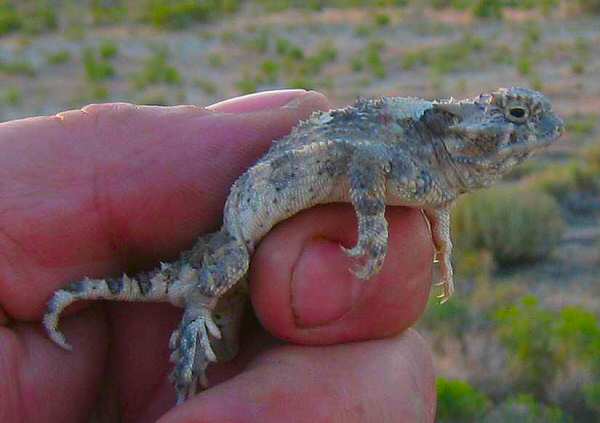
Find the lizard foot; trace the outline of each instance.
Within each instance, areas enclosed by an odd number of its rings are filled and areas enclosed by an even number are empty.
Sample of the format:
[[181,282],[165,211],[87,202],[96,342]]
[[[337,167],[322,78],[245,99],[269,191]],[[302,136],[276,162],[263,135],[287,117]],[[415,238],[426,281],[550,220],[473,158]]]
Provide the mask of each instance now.
[[221,332],[213,320],[212,315],[212,310],[200,305],[199,309],[186,310],[180,326],[172,335],[170,341],[170,346],[172,350],[171,361],[176,364],[170,378],[174,382],[177,394],[177,404],[182,403],[196,393],[198,382],[204,389],[208,385],[206,370],[209,364],[218,360],[211,346],[209,335],[221,339]]

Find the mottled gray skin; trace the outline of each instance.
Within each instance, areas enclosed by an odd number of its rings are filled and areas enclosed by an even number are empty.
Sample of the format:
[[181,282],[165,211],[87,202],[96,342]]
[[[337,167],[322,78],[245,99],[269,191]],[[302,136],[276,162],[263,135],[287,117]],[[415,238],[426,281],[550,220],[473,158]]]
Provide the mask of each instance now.
[[541,93],[522,88],[498,89],[473,99],[436,101],[394,97],[358,100],[353,106],[327,112],[317,112],[294,128],[291,134],[276,142],[268,152],[236,181],[225,205],[223,226],[219,232],[202,236],[191,250],[183,253],[178,261],[134,277],[76,282],[56,292],[50,301],[44,323],[51,338],[64,348],[71,348],[57,328],[60,312],[75,300],[98,299],[133,301],[166,301],[185,309],[182,322],[171,338],[172,360],[176,364],[172,376],[179,404],[196,392],[198,382],[206,386],[205,370],[211,361],[230,359],[237,353],[238,329],[246,300],[246,276],[250,260],[257,244],[278,222],[314,205],[335,202],[351,202],[358,216],[358,242],[348,253],[360,263],[353,271],[358,278],[369,279],[381,269],[386,255],[388,228],[384,214],[386,205],[403,205],[422,208],[430,223],[441,271],[442,301],[453,293],[449,212],[451,204],[461,194],[490,184],[533,153],[547,146],[560,136],[564,123],[552,112],[550,103]]

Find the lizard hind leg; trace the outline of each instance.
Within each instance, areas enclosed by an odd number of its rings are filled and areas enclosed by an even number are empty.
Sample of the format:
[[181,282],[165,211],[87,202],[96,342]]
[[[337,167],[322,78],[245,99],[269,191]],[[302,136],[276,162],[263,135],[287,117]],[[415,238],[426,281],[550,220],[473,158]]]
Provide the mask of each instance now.
[[129,301],[168,301],[167,293],[172,271],[170,265],[163,264],[161,270],[141,273],[132,278],[125,275],[119,278],[99,279],[92,279],[86,278],[80,281],[72,283],[63,288],[56,291],[48,303],[47,311],[43,319],[43,324],[50,338],[64,349],[71,350],[71,346],[66,340],[64,334],[59,331],[58,327],[61,313],[72,303],[82,300],[96,300],[94,299]]
[[[186,294],[184,315],[178,328],[171,337],[170,346],[172,350],[171,360],[175,365],[171,377],[177,392],[177,402],[181,403],[191,396],[195,394],[198,383],[203,387],[207,387],[206,370],[209,364],[223,358],[229,354],[216,354],[211,343],[221,339],[226,342],[225,349],[230,351],[235,349],[237,345],[229,344],[230,332],[237,322],[222,323],[240,317],[234,317],[228,313],[239,310],[237,305],[233,308],[228,306],[224,308],[217,306],[222,301],[228,302],[228,291],[236,285],[235,292],[240,291],[249,265],[249,254],[246,246],[222,230],[210,236],[202,248],[203,254],[201,261],[191,255],[190,265],[183,267],[179,279],[183,283],[192,285]],[[222,316],[218,315],[221,310],[228,311]],[[198,270],[192,267],[201,264]]]

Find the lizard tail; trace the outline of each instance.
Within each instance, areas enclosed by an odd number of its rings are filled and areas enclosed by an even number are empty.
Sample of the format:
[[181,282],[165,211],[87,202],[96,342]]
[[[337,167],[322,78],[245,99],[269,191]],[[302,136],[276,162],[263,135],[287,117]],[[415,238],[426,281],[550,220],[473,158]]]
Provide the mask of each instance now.
[[64,349],[71,350],[71,346],[67,342],[65,337],[58,329],[61,312],[75,301],[96,299],[126,301],[168,301],[168,290],[172,281],[171,276],[173,272],[170,265],[161,264],[161,269],[138,274],[134,279],[124,275],[119,278],[99,279],[92,279],[86,278],[80,281],[72,283],[61,289],[56,291],[48,303],[47,311],[43,319],[43,323],[50,338]]

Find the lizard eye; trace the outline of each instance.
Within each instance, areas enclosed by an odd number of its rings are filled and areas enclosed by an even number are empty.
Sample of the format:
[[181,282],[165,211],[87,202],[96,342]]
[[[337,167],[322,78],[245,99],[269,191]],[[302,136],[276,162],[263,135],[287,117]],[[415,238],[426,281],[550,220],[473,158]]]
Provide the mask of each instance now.
[[520,105],[513,105],[508,105],[507,109],[506,118],[511,121],[515,123],[522,123],[526,121],[529,115],[528,109]]

